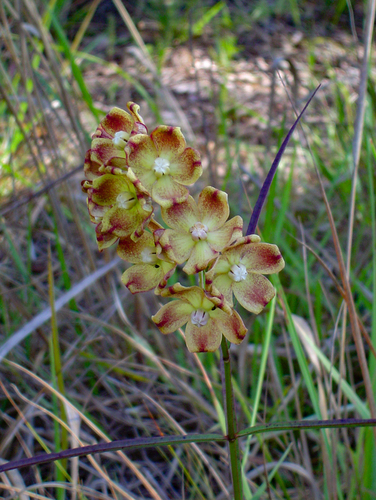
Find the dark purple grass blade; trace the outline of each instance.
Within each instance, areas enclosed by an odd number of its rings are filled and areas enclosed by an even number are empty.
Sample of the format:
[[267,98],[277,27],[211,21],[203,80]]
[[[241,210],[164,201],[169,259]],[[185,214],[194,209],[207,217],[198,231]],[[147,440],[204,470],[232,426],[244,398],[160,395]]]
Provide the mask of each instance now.
[[294,131],[302,116],[317,92],[321,86],[321,83],[315,90],[296,120],[285,138],[273,162],[269,172],[267,176],[261,189],[252,214],[247,230],[246,235],[255,234],[256,229],[261,212],[263,206],[265,201],[278,166],[289,141]]

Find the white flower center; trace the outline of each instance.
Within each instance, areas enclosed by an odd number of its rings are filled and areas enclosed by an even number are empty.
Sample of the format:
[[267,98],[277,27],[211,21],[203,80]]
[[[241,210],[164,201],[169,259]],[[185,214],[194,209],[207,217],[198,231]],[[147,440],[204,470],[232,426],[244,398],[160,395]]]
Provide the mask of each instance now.
[[116,132],[112,141],[114,145],[120,148],[124,148],[130,136],[131,135],[127,132],[123,131],[120,131]]
[[206,240],[207,238],[208,227],[204,224],[200,222],[196,222],[189,230],[191,234],[194,241]]
[[141,253],[141,259],[143,263],[151,264],[156,263],[158,259],[156,253],[156,249],[152,247],[147,247],[143,249]]
[[199,309],[194,311],[191,314],[191,322],[196,326],[201,327],[206,325],[209,319],[209,314],[205,311]]
[[136,196],[131,193],[127,191],[122,193],[121,193],[117,196],[116,201],[119,207],[122,208],[126,209],[130,209],[136,204],[137,200]]
[[238,282],[245,280],[248,274],[246,268],[243,264],[237,264],[233,265],[228,273],[228,275],[233,281]]
[[163,158],[159,157],[155,159],[153,170],[157,178],[159,178],[170,173],[170,165],[169,161]]

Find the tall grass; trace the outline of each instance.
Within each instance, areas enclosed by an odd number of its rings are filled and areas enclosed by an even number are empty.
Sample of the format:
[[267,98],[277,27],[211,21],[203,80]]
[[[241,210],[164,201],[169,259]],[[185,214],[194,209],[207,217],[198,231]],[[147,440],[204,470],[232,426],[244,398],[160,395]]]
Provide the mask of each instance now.
[[[79,184],[83,158],[98,121],[113,104],[124,108],[127,99],[139,102],[146,122],[180,124],[191,145],[201,150],[206,168],[204,179],[228,190],[233,215],[241,214],[246,225],[269,165],[301,106],[319,82],[324,83],[284,155],[258,226],[263,239],[278,244],[287,266],[275,283],[278,299],[259,317],[243,314],[250,334],[241,346],[230,350],[239,427],[285,422],[347,417],[368,418],[374,415],[376,318],[375,135],[374,54],[371,44],[369,69],[360,76],[358,52],[368,35],[343,16],[335,34],[340,41],[304,35],[298,42],[283,16],[289,11],[298,29],[309,29],[299,2],[277,2],[272,11],[263,12],[264,1],[243,9],[220,2],[207,5],[173,3],[160,15],[162,3],[148,4],[151,23],[133,18],[120,2],[113,2],[116,25],[104,27],[118,36],[105,40],[95,32],[97,1],[65,18],[65,2],[38,3],[22,0],[16,6],[5,0],[0,3],[2,49],[0,99],[1,212],[0,251],[1,461],[66,448],[126,438],[224,432],[224,421],[219,354],[188,355],[181,335],[162,336],[149,321],[159,304],[152,294],[132,297],[119,283],[124,264],[117,262],[111,249],[99,255]],[[5,498],[154,498],[231,499],[228,455],[222,441],[106,453],[0,474],[1,495]],[[301,427],[242,437],[245,498],[374,499],[375,495],[375,438],[373,429],[305,430]],[[345,2],[336,2],[330,14],[332,23],[347,13]],[[81,29],[72,35],[71,19],[80,19]],[[364,115],[356,119],[363,88]],[[358,29],[359,43],[349,32]]]

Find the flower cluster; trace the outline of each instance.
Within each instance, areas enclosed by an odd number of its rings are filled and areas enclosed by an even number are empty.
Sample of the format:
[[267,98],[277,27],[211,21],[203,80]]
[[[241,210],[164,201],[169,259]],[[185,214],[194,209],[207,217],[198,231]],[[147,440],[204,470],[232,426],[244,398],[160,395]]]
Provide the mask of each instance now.
[[[275,295],[274,287],[263,275],[279,272],[284,266],[283,258],[275,245],[262,243],[257,235],[243,236],[243,220],[239,215],[228,220],[230,212],[226,193],[210,186],[203,189],[195,202],[186,187],[194,184],[202,174],[202,169],[199,152],[187,146],[179,127],[159,126],[149,134],[136,104],[131,102],[127,105],[129,112],[117,108],[112,109],[102,121],[93,135],[91,149],[86,153],[84,169],[86,179],[82,183],[82,189],[88,194],[87,205],[91,221],[96,224],[96,234],[99,250],[118,242],[117,252],[122,259],[132,264],[123,274],[122,281],[133,294],[154,289],[156,294],[174,299],[162,307],[152,319],[163,333],[170,333],[185,325],[185,336],[188,349],[192,352],[215,351],[220,345],[222,334],[232,343],[239,344],[247,333],[244,323],[234,308],[233,295],[245,309],[258,314]],[[200,274],[200,286],[183,287],[179,282],[168,287],[168,281],[174,273],[177,265],[183,265],[183,272],[189,275]],[[159,206],[165,228],[155,220],[153,204]]]

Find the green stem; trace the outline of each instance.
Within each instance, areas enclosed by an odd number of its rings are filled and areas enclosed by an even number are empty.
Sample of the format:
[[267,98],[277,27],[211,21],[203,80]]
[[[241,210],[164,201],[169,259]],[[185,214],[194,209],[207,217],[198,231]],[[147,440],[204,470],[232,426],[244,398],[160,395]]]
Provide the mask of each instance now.
[[225,386],[225,404],[227,420],[227,434],[229,443],[230,461],[234,496],[234,500],[243,500],[240,453],[235,410],[234,405],[234,397],[231,376],[230,356],[226,338],[222,335],[222,340],[221,347],[224,366]]

